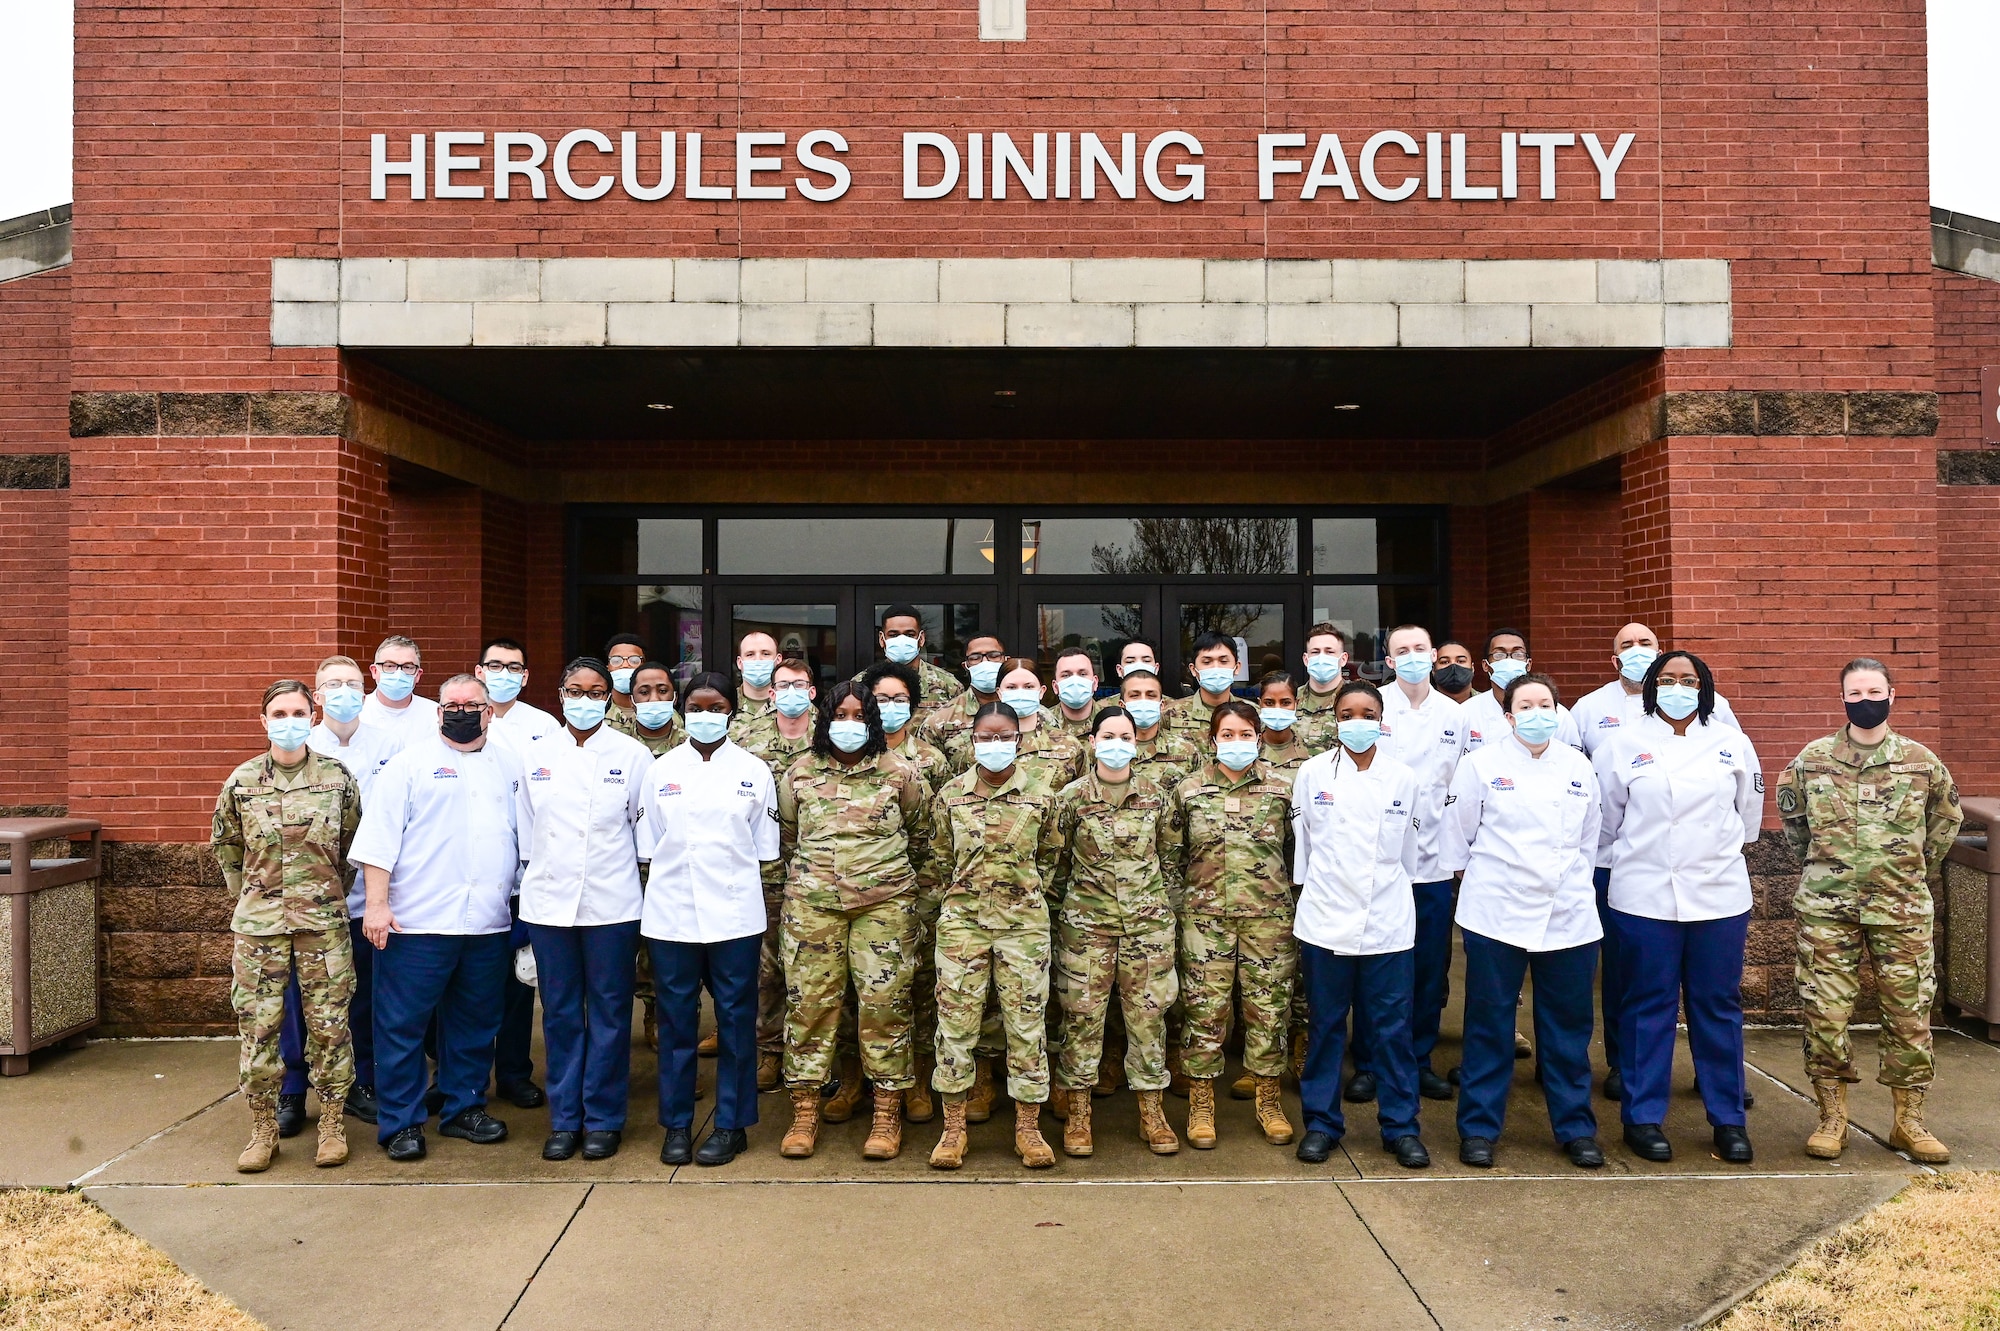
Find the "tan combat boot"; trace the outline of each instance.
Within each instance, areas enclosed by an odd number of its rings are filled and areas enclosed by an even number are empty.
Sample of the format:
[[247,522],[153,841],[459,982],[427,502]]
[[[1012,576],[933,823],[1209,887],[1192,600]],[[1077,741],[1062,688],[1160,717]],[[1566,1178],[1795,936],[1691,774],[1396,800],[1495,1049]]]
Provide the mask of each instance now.
[[698,1042],[697,1051],[700,1057],[719,1057],[719,1032],[712,1031]]
[[814,1154],[821,1111],[818,1087],[794,1087],[791,1092],[794,1114],[793,1122],[783,1137],[780,1148],[781,1156],[789,1158],[809,1158]]
[[1297,1027],[1293,1032],[1287,1071],[1290,1084],[1295,1090],[1302,1081],[1308,1048],[1308,1034],[1305,1027]]
[[930,1081],[932,1066],[931,1060],[920,1058],[916,1060],[916,1083],[904,1093],[904,1113],[909,1122],[915,1124],[929,1123],[935,1116],[936,1110]]
[[1176,1047],[1169,1047],[1167,1062],[1170,1080],[1169,1089],[1177,1097],[1186,1098],[1190,1097],[1191,1080],[1185,1072],[1181,1051]]
[[902,1112],[904,1092],[877,1088],[874,1094],[874,1106],[871,1130],[863,1148],[863,1158],[871,1160],[891,1160],[899,1156],[902,1136]]
[[1837,1159],[1842,1153],[1846,1142],[1848,1126],[1846,1099],[1846,1084],[1843,1080],[1814,1078],[1813,1088],[1819,1109],[1819,1122],[1813,1133],[1808,1137],[1805,1148],[1808,1155],[1823,1159]]
[[1114,1042],[1106,1039],[1100,1059],[1100,1071],[1092,1092],[1099,1098],[1104,1098],[1116,1093],[1124,1084],[1123,1063],[1127,1050],[1125,1041]]
[[1279,1079],[1275,1077],[1255,1076],[1254,1081],[1257,1120],[1268,1142],[1275,1145],[1289,1144],[1294,1139],[1294,1129],[1285,1115],[1280,1094]]
[[1065,1121],[1069,1115],[1069,1107],[1068,1088],[1058,1085],[1052,1084],[1049,1099],[1046,1103],[1046,1108],[1057,1121]]
[[965,1119],[969,1123],[981,1123],[990,1119],[996,1095],[993,1059],[978,1056],[975,1060],[976,1067],[975,1082],[966,1099]]
[[1042,1136],[1039,1127],[1041,1104],[1022,1101],[1016,1101],[1015,1151],[1025,1167],[1032,1169],[1053,1167],[1055,1161],[1054,1152]]
[[1191,1079],[1189,1083],[1189,1103],[1187,1123],[1187,1136],[1189,1144],[1197,1149],[1213,1149],[1217,1139],[1215,1122],[1214,1079]]
[[318,1128],[318,1137],[315,1165],[322,1168],[338,1167],[347,1161],[349,1154],[343,1117],[344,1109],[344,1097],[330,1100],[322,1097]]
[[249,1100],[252,1116],[252,1137],[240,1155],[236,1167],[238,1172],[251,1173],[262,1172],[268,1169],[279,1152],[276,1096],[254,1096]]
[[776,1090],[780,1084],[782,1071],[782,1054],[777,1051],[759,1051],[757,1068],[757,1086],[760,1093]]
[[823,1105],[820,1115],[823,1120],[830,1123],[842,1123],[852,1117],[863,1097],[864,1080],[858,1056],[848,1055],[841,1058],[839,1067],[840,1087],[836,1094]]
[[1139,1112],[1139,1137],[1155,1155],[1168,1155],[1178,1153],[1180,1141],[1170,1127],[1163,1110],[1163,1092],[1158,1090],[1137,1092]]
[[946,1093],[943,1097],[944,1128],[941,1136],[929,1159],[932,1168],[954,1170],[961,1167],[968,1147],[967,1122],[967,1096],[963,1093]]
[[1255,1079],[1252,1074],[1246,1071],[1231,1084],[1230,1095],[1232,1099],[1241,1100],[1252,1100],[1255,1096]]
[[1052,1099],[1067,1098],[1067,1113],[1063,1137],[1064,1152],[1071,1157],[1089,1157],[1094,1151],[1091,1122],[1092,1108],[1090,1088],[1072,1090],[1058,1089]]
[[1887,1141],[1891,1148],[1905,1152],[1920,1163],[1938,1165],[1949,1163],[1950,1155],[1948,1148],[1927,1129],[1922,1118],[1922,1108],[1926,1087],[1891,1088],[1894,1107],[1894,1125]]

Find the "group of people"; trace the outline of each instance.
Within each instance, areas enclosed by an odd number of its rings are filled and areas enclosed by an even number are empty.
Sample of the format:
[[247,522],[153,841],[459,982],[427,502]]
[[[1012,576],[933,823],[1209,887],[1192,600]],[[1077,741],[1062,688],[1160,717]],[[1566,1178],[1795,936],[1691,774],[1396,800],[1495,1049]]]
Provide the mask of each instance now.
[[[1705,662],[1634,623],[1614,635],[1614,678],[1569,708],[1514,629],[1489,633],[1480,655],[1407,624],[1385,635],[1383,686],[1350,677],[1347,635],[1325,622],[1309,629],[1301,669],[1246,680],[1240,639],[1206,632],[1191,642],[1187,697],[1170,697],[1154,642],[1059,652],[1049,676],[987,634],[963,644],[963,679],[931,662],[919,612],[894,605],[881,618],[877,664],[821,693],[815,668],[760,632],[742,638],[733,673],[676,674],[625,633],[562,670],[559,717],[522,702],[526,651],[503,637],[424,700],[417,643],[388,637],[367,671],[341,655],[263,695],[268,748],[229,775],[217,804],[212,842],[237,901],[234,987],[252,1135],[237,1168],[257,1172],[303,1127],[307,1074],[321,1101],[316,1163],[345,1161],[344,1112],[373,1123],[390,1159],[421,1159],[426,1125],[478,1144],[505,1139],[486,1092],[550,1111],[545,1159],[614,1155],[626,1123],[635,996],[657,1049],[663,1163],[724,1165],[745,1149],[761,1091],[786,1089],[793,1113],[779,1152],[812,1156],[821,1125],[872,1108],[866,1158],[897,1157],[905,1124],[944,1120],[929,1163],[957,1169],[1004,1086],[1015,1107],[1014,1151],[1029,1169],[1055,1163],[1040,1112],[1052,1104],[1067,1156],[1092,1154],[1092,1099],[1132,1087],[1143,1144],[1162,1155],[1181,1149],[1164,1097],[1184,1094],[1187,1145],[1214,1147],[1226,1044],[1239,1026],[1244,1076],[1232,1085],[1265,1140],[1324,1163],[1346,1133],[1343,1104],[1375,1100],[1381,1146],[1406,1168],[1427,1167],[1420,1102],[1455,1099],[1459,1160],[1492,1166],[1522,1050],[1532,1049],[1555,1140],[1578,1167],[1602,1166],[1589,1047],[1599,1010],[1625,1144],[1642,1159],[1673,1158],[1663,1124],[1681,1009],[1718,1158],[1749,1162],[1740,986],[1752,899],[1744,852],[1763,825],[1763,768]],[[1922,1120],[1933,990],[1930,887],[1961,820],[1951,776],[1932,753],[1890,729],[1890,669],[1863,657],[1838,675],[1847,722],[1784,769],[1777,800],[1785,839],[1800,860],[1798,978],[1820,1120],[1805,1149],[1826,1159],[1842,1151],[1860,957],[1871,956],[1883,1013],[1880,1078],[1895,1096],[1893,1145],[1928,1163],[1949,1158]],[[1456,931],[1465,955],[1460,1066],[1434,1067]],[[698,1056],[717,1055],[713,1130],[693,1143]],[[539,992],[548,1090],[535,1086],[528,1049]],[[1533,975],[1533,1045],[1516,1031],[1526,976]],[[1279,1086],[1297,1079],[1303,1131],[1289,1122]],[[707,989],[716,1027],[703,1048],[698,1004]]]

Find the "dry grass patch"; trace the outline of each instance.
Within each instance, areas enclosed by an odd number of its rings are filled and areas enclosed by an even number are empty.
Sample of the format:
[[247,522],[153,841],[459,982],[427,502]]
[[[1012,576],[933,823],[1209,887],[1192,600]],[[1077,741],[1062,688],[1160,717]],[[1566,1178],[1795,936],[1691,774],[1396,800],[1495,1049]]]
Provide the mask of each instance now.
[[1922,1177],[1885,1205],[1813,1245],[1790,1270],[1767,1283],[1717,1325],[1722,1331],[2000,1331],[2000,1172],[1966,1172]]
[[76,1194],[17,1190],[0,1192],[0,1331],[77,1331],[81,1328],[143,1328],[147,1331],[262,1331],[261,1325],[181,1271],[174,1263]]

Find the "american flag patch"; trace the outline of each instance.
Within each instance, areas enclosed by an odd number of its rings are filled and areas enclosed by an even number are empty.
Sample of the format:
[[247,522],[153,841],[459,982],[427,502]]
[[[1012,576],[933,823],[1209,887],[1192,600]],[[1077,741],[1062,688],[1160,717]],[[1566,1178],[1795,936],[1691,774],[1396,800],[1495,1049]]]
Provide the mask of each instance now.
[[435,778],[456,778],[458,774],[454,769],[447,767],[440,767],[433,772]]
[[1515,784],[1511,778],[1502,776],[1494,778],[1490,784],[1495,790],[1511,790],[1515,789]]

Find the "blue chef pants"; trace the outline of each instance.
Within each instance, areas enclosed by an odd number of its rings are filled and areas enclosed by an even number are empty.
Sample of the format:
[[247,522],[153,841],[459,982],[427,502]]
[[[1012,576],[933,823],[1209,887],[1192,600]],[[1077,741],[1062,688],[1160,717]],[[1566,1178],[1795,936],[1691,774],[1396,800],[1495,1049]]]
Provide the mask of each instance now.
[[624,1129],[630,1080],[631,1024],[636,977],[638,920],[603,925],[562,927],[528,923],[541,1001],[548,1076],[547,1090],[552,1133]]
[[503,983],[509,972],[512,952],[507,934],[446,935],[391,932],[385,949],[375,956],[374,1016],[378,1107],[378,1141],[385,1142],[405,1128],[422,1126],[427,1119],[424,1035],[435,1014],[437,1028],[438,1085],[444,1097],[440,1118],[447,1122],[468,1108],[483,1107],[501,1015]]
[[[1413,885],[1415,910],[1413,1047],[1418,1067],[1432,1071],[1431,1058],[1439,1038],[1442,1013],[1448,997],[1456,894],[1456,880],[1449,879]],[[1373,1065],[1372,1042],[1367,1013],[1358,1005],[1353,1012],[1353,1036],[1350,1048],[1357,1070],[1380,1071]]]
[[1749,914],[1694,922],[1665,921],[1613,911],[1608,912],[1627,964],[1620,1066],[1626,1088],[1620,1116],[1626,1124],[1661,1124],[1669,1098],[1678,1009],[1684,994],[1691,1054],[1710,1125],[1744,1126],[1743,1017],[1740,992]]
[[[516,980],[510,963],[505,973],[502,1019],[496,1042],[494,1082],[503,1095],[532,1081],[534,1072],[531,1054],[536,988]],[[519,898],[517,894],[509,900],[514,925],[509,940],[509,952],[529,944],[529,940],[519,916]]]
[[708,944],[647,939],[653,967],[659,1035],[659,1110],[662,1127],[693,1128],[699,1030],[699,993],[705,983],[714,1004],[719,1041],[715,1130],[726,1131],[750,1127],[758,1121],[756,1026],[758,981],[763,932]]
[[1299,1087],[1307,1131],[1324,1131],[1339,1139],[1345,1133],[1341,1103],[1341,1065],[1348,1013],[1364,1014],[1373,1043],[1369,1063],[1378,1080],[1378,1124],[1385,1144],[1418,1133],[1417,1065],[1412,1042],[1410,1014],[1414,979],[1414,949],[1371,956],[1343,956],[1300,940],[1300,972],[1308,1006],[1309,1031],[1306,1063]]
[[[375,1083],[374,1048],[372,1017],[372,981],[374,949],[362,933],[362,922],[359,918],[349,920],[356,984],[348,1015],[355,1066],[355,1085],[372,1088]],[[280,1052],[285,1071],[281,1094],[304,1094],[308,1088],[307,1067],[304,1051],[302,1004],[295,971],[284,993],[284,1009],[280,1032]]]
[[1457,1122],[1460,1137],[1500,1138],[1513,1077],[1516,1010],[1525,974],[1533,973],[1535,1045],[1552,1128],[1559,1143],[1596,1135],[1597,1125],[1590,1097],[1591,1069],[1588,1051],[1592,1028],[1592,987],[1598,943],[1535,953],[1463,928],[1466,958],[1465,1030]]
[[1601,945],[1599,987],[1605,1057],[1608,1068],[1622,1071],[1621,1053],[1623,1029],[1622,1014],[1628,982],[1627,965],[1623,948],[1612,922],[1613,911],[1608,904],[1609,868],[1599,867],[1594,870],[1593,879],[1598,914],[1604,934]]

